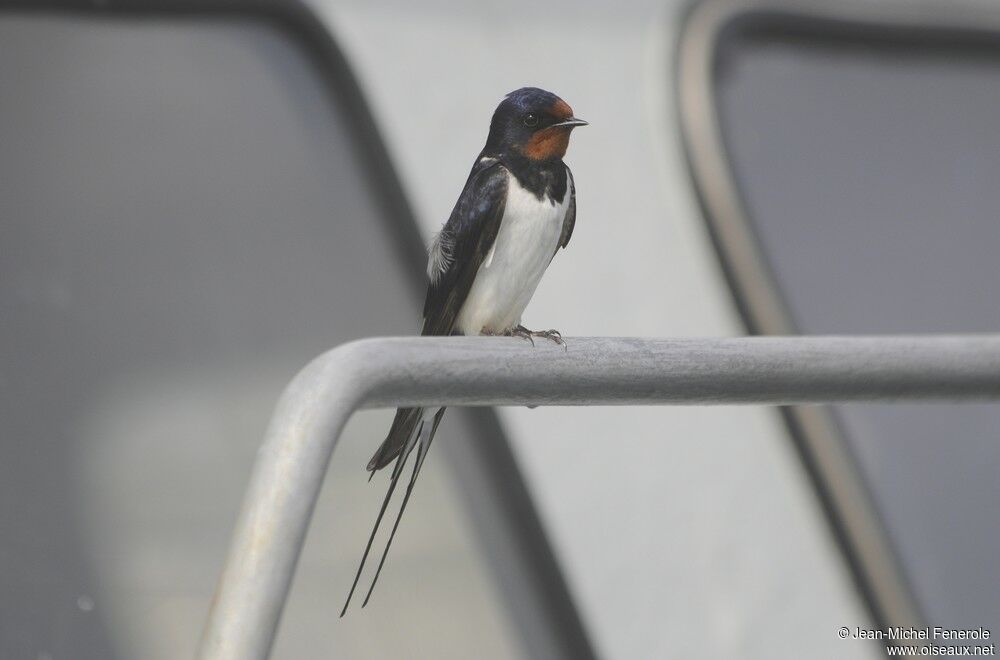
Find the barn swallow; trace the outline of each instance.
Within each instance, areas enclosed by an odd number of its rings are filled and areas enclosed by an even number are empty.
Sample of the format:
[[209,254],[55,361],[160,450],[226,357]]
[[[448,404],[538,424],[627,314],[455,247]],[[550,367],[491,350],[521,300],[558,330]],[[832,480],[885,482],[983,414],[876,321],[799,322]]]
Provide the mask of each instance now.
[[[543,337],[562,344],[561,334],[556,330],[532,331],[521,325],[521,316],[555,253],[569,244],[576,218],[575,189],[572,174],[563,161],[573,129],[588,123],[575,117],[570,106],[558,96],[542,89],[527,87],[508,93],[494,112],[485,146],[478,156],[451,215],[430,246],[427,273],[429,281],[424,307],[422,335],[501,335],[528,338]],[[371,585],[362,606],[368,603],[424,460],[444,413],[443,408],[398,408],[389,433],[366,467],[373,474],[394,461],[389,485],[341,615],[345,614],[372,546],[373,540],[411,452],[418,450],[403,500]]]

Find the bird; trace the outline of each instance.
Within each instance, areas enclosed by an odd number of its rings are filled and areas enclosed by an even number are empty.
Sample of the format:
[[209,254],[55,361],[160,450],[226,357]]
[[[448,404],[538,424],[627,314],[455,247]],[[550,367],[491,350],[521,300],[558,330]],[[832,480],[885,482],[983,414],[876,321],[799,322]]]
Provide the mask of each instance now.
[[[535,336],[565,345],[558,330],[531,331],[521,325],[521,317],[551,260],[571,239],[576,221],[576,196],[572,172],[563,161],[573,129],[589,123],[574,116],[572,108],[557,95],[536,87],[524,87],[506,94],[493,113],[485,146],[478,155],[451,214],[430,245],[427,270],[428,281],[421,334],[425,336],[492,335],[521,337],[534,343]],[[416,449],[416,456],[399,511],[362,607],[368,604],[427,453],[446,409],[442,408],[398,408],[388,434],[367,465],[370,481],[375,472],[392,464],[390,482],[340,616],[345,615],[369,555],[376,534],[411,453]]]

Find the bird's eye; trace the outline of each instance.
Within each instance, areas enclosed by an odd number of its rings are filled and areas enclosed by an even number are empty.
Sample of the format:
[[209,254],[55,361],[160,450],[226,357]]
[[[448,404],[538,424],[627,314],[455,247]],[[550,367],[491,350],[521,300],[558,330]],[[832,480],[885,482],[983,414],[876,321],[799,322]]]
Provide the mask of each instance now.
[[532,127],[536,126],[538,123],[538,119],[536,115],[530,113],[524,116],[523,122],[525,126]]

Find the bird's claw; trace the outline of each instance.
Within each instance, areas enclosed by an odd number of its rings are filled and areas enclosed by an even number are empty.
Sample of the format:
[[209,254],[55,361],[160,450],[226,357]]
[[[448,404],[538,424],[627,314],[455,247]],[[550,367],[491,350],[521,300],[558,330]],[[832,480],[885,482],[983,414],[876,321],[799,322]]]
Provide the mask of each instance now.
[[550,329],[548,330],[531,332],[533,336],[546,338],[558,345],[565,345],[565,342],[562,338],[561,334],[558,330]]
[[511,336],[517,336],[531,340],[534,347],[533,337],[539,337],[547,339],[558,345],[562,345],[565,349],[567,347],[566,343],[561,334],[558,330],[551,329],[542,331],[533,331],[526,328],[524,326],[518,325],[510,331]]
[[505,334],[510,336],[529,340],[534,348],[533,332],[519,325],[509,330]]

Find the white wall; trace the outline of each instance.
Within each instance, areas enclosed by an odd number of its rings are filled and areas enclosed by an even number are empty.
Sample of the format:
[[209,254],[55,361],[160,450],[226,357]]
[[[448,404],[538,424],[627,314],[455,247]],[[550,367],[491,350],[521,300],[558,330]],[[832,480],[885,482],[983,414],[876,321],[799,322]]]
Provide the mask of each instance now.
[[[575,132],[567,159],[578,185],[578,225],[569,249],[557,256],[524,319],[529,327],[561,329],[565,335],[714,336],[741,333],[692,194],[673,113],[673,58],[681,7],[660,8],[655,4],[582,6],[566,1],[545,7],[519,2],[456,8],[376,1],[319,4],[358,75],[427,237],[445,221],[484,139],[492,110],[503,94],[524,84],[544,87],[561,95],[591,126]],[[866,618],[801,468],[773,411],[748,408],[549,409],[501,411],[597,648],[604,657],[865,657],[875,651],[866,644],[837,640],[837,628],[865,624]]]

